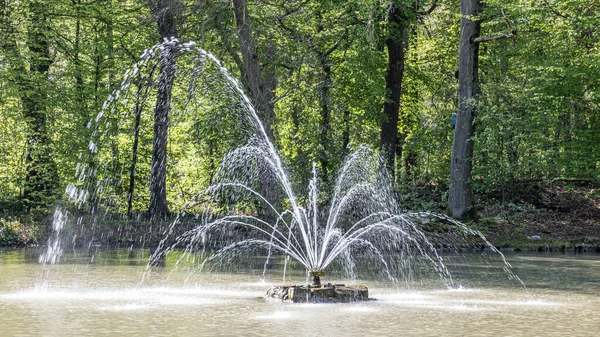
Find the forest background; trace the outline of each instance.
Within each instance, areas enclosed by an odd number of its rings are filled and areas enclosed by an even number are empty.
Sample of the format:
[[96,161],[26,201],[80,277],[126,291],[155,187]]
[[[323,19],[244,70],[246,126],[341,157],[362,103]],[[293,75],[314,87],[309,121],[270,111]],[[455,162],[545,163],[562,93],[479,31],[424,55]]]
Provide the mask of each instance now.
[[[307,188],[313,162],[317,163],[323,192],[329,189],[346,154],[365,144],[381,153],[394,180],[400,201],[407,209],[446,212],[485,232],[499,247],[579,247],[598,243],[600,223],[600,1],[596,0],[265,0],[5,0],[0,15],[0,243],[14,245],[40,242],[51,225],[52,209],[63,200],[65,188],[72,182],[95,134],[90,122],[102,111],[108,96],[121,86],[123,76],[149,47],[172,36],[212,52],[243,85],[268,129],[299,191]],[[123,205],[121,211],[129,219],[166,218],[212,181],[224,154],[245,142],[230,98],[219,95],[219,82],[200,94],[192,108],[184,103],[190,88],[177,84],[177,74],[193,67],[193,59],[182,56],[140,70],[130,90],[133,96],[144,97],[144,105],[133,99],[113,111],[104,111],[103,141],[97,143],[97,164],[114,183],[110,188]],[[166,161],[163,183],[152,168],[154,160]],[[156,147],[156,134],[164,134],[164,150]],[[137,226],[141,232],[148,222],[141,221]]]

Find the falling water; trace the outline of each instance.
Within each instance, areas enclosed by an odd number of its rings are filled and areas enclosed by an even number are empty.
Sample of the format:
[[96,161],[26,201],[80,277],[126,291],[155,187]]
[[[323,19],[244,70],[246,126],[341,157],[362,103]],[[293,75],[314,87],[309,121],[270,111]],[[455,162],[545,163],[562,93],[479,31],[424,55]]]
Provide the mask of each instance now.
[[68,212],[63,209],[59,208],[55,210],[53,218],[53,224],[52,233],[48,241],[45,253],[41,254],[39,258],[39,262],[43,264],[53,264],[58,263],[63,252],[62,248],[60,244],[60,234],[68,218]]
[[[447,252],[458,253],[462,249],[477,246],[485,248],[501,257],[508,277],[520,281],[502,255],[482,234],[444,215],[425,212],[411,213],[404,210],[398,205],[393,185],[379,157],[369,148],[361,147],[348,156],[338,174],[331,196],[323,196],[319,191],[318,168],[314,165],[307,193],[297,194],[289,179],[289,175],[259,116],[238,81],[230,75],[214,55],[196,46],[194,42],[182,43],[176,39],[169,39],[145,51],[138,63],[126,73],[120,87],[108,97],[99,113],[87,126],[92,130],[87,154],[82,156],[77,168],[77,182],[67,188],[68,199],[80,208],[88,203],[92,212],[97,212],[100,202],[106,212],[124,209],[111,194],[108,178],[100,173],[102,168],[92,164],[98,151],[98,140],[108,134],[109,127],[100,128],[105,113],[114,115],[120,101],[127,101],[131,95],[123,94],[143,67],[152,68],[151,64],[167,52],[196,55],[194,68],[188,73],[189,83],[188,102],[198,95],[196,81],[203,76],[214,76],[208,68],[211,64],[217,68],[218,77],[210,78],[224,87],[223,94],[231,99],[236,100],[244,112],[238,116],[241,123],[248,126],[251,135],[245,144],[226,154],[211,185],[191,199],[172,223],[167,234],[151,258],[148,269],[162,259],[174,249],[183,249],[182,259],[203,252],[209,252],[208,256],[199,258],[199,270],[212,265],[225,266],[232,260],[255,251],[265,255],[263,276],[269,268],[269,262],[274,254],[284,256],[283,277],[292,260],[302,265],[306,272],[326,270],[335,264],[352,278],[364,268],[377,272],[391,280],[414,278],[416,261],[425,261],[448,288],[455,286],[452,273],[443,256]],[[59,238],[67,217],[66,211],[57,211],[54,218],[54,233],[40,261],[46,263],[57,263],[61,250]],[[174,239],[169,237],[173,230],[188,213],[195,217],[196,227]],[[441,230],[427,231],[427,225],[435,222]],[[180,72],[178,79],[186,77]]]

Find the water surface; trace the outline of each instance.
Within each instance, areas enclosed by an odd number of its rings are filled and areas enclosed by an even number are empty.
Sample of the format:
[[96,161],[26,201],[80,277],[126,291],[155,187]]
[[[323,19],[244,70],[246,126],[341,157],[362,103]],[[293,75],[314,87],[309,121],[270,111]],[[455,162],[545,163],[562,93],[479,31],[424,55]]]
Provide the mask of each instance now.
[[[298,304],[267,301],[262,297],[269,285],[281,282],[280,276],[270,274],[263,280],[261,271],[234,273],[189,274],[185,269],[157,268],[141,282],[149,252],[142,250],[116,250],[67,256],[57,265],[38,265],[36,252],[21,250],[0,251],[0,336],[294,336],[401,336],[569,336],[596,335],[600,325],[600,257],[596,255],[542,255],[524,254],[507,257],[527,286],[527,291],[513,282],[506,282],[496,276],[487,281],[470,282],[464,279],[464,288],[450,290],[438,285],[434,280],[419,280],[410,284],[394,284],[370,279],[361,281],[369,285],[370,295],[375,301],[347,304]],[[469,268],[483,274],[489,265],[473,263]],[[291,281],[304,282],[302,275],[291,275]]]

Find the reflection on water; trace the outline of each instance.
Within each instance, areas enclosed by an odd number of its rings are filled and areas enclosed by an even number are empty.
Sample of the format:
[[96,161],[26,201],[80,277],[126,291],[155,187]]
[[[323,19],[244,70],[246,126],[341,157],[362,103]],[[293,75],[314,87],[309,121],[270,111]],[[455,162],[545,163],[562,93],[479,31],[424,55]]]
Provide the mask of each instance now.
[[[485,335],[550,336],[595,335],[600,325],[598,318],[600,307],[600,256],[519,254],[508,257],[516,272],[527,284],[526,292],[516,284],[502,281],[502,274],[475,281],[476,276],[491,273],[489,263],[455,266],[462,278],[463,288],[449,290],[441,287],[435,278],[420,280],[408,286],[368,279],[362,280],[370,286],[370,294],[376,301],[348,304],[297,304],[266,301],[262,296],[269,285],[280,282],[280,276],[273,274],[261,280],[262,266],[253,267],[246,264],[246,271],[235,273],[218,272],[207,274],[199,273],[190,277],[185,268],[169,267],[154,269],[151,276],[140,284],[149,252],[142,250],[113,250],[66,254],[59,265],[45,266],[35,263],[37,255],[24,250],[0,251],[0,336],[195,336],[282,335],[317,336],[369,336],[378,335],[439,336],[476,336]],[[290,275],[294,282],[305,282],[305,275],[299,271]]]

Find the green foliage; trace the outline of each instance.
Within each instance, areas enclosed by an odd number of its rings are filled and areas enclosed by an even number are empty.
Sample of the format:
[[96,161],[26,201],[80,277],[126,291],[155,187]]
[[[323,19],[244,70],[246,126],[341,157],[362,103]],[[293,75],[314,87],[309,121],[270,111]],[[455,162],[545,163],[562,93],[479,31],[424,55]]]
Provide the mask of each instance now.
[[[1,13],[0,72],[0,189],[3,211],[19,211],[29,198],[41,211],[52,205],[69,183],[87,187],[95,198],[86,207],[100,201],[126,213],[132,163],[136,112],[140,111],[139,140],[134,179],[133,212],[142,214],[148,207],[155,85],[148,87],[143,105],[135,107],[142,81],[155,83],[158,69],[145,66],[114,106],[104,111],[101,124],[92,124],[108,96],[121,85],[122,76],[159,37],[145,1],[28,0],[7,2]],[[475,141],[473,181],[475,192],[510,198],[521,181],[560,179],[600,180],[600,146],[600,62],[598,0],[488,1],[482,14],[482,36],[506,32],[508,28],[501,9],[518,33],[516,44],[510,39],[485,42],[480,49],[481,94]],[[391,28],[386,25],[389,3],[369,0],[331,1],[278,0],[266,2],[249,1],[248,8],[263,78],[273,80],[275,120],[272,126],[278,148],[299,189],[306,189],[313,161],[334,174],[349,151],[365,143],[375,149],[379,142],[387,58],[384,41]],[[456,80],[459,25],[458,0],[439,1],[431,14],[413,18],[415,1],[397,0],[396,5],[410,15],[399,127],[402,138],[402,157],[397,159],[400,185],[416,208],[438,208],[443,201],[413,197],[410,187],[427,185],[445,189],[448,181],[453,130],[449,125],[456,108]],[[170,125],[167,179],[169,206],[177,210],[212,181],[225,153],[248,140],[251,132],[241,116],[239,98],[226,93],[222,78],[212,77],[215,65],[207,64],[191,98],[189,83],[177,83],[174,89]],[[179,29],[183,40],[192,40],[215,54],[236,78],[244,73],[233,13],[227,1],[184,1],[185,24]],[[29,98],[45,116],[45,132],[32,131],[33,120],[24,98]],[[48,185],[48,192],[28,193],[27,176],[33,166],[42,172],[39,185]],[[45,27],[38,37],[48,41],[51,60],[36,52],[35,23],[43,21]],[[195,68],[197,60],[189,55],[178,58],[178,71],[183,79]],[[31,139],[44,139],[45,145],[38,148],[38,162],[27,166]],[[31,61],[51,61],[47,73],[32,72]],[[98,148],[93,157],[89,155],[90,140]],[[328,124],[324,119],[324,105],[330,113]],[[431,0],[418,3],[426,9]],[[318,161],[325,154],[327,163]]]
[[20,238],[18,234],[18,229],[20,225],[18,221],[10,219],[0,218],[0,246],[11,246],[20,244],[21,242]]
[[[482,82],[482,98],[478,123],[479,132],[476,139],[474,178],[483,186],[504,188],[518,181],[530,179],[548,179],[554,177],[592,179],[598,179],[599,170],[597,158],[588,154],[598,152],[597,145],[600,138],[597,116],[599,112],[598,84],[596,80],[599,74],[598,47],[599,38],[596,27],[600,22],[594,8],[598,8],[600,2],[560,1],[547,1],[534,4],[523,0],[504,10],[520,34],[516,45],[509,40],[498,42],[483,49],[480,62],[485,70]],[[498,31],[505,29],[506,25],[501,19],[490,22],[488,30]]]

